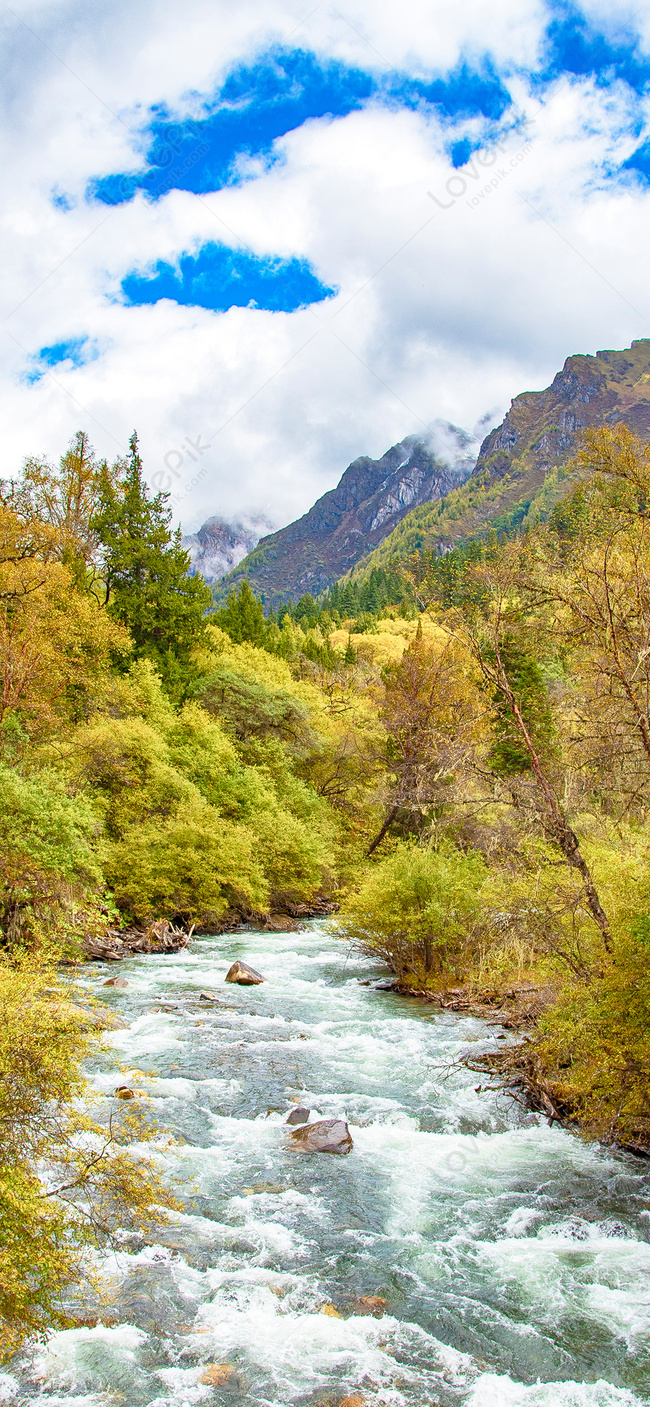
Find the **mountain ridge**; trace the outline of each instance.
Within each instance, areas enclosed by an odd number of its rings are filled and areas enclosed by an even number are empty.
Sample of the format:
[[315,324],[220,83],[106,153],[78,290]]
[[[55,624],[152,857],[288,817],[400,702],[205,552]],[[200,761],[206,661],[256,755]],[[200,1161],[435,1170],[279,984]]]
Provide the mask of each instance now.
[[319,595],[352,568],[370,545],[378,545],[413,506],[441,498],[470,474],[476,457],[470,453],[473,438],[455,426],[443,425],[439,432],[444,445],[445,461],[432,452],[427,442],[411,435],[392,447],[378,460],[363,455],[349,464],[336,487],[322,496],[303,517],[260,539],[255,548],[223,579],[214,592],[217,601],[245,578],[267,607],[272,609],[306,594]]
[[567,468],[577,449],[582,430],[623,422],[642,439],[650,439],[650,339],[638,339],[628,348],[570,355],[549,386],[540,391],[524,391],[514,398],[504,420],[485,436],[474,468],[463,484],[450,492],[442,503],[417,505],[378,546],[361,558],[348,577],[363,579],[375,568],[392,569],[419,551],[447,552],[464,541],[495,532],[508,532],[543,519],[581,476],[577,467]]

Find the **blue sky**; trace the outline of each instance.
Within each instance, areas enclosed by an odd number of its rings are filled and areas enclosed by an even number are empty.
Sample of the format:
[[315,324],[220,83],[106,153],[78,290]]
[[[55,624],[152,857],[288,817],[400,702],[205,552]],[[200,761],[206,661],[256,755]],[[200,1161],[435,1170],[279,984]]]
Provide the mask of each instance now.
[[5,223],[2,232],[6,308],[0,372],[6,454],[13,466],[27,453],[59,454],[78,425],[87,428],[102,454],[120,453],[137,425],[150,478],[174,493],[174,513],[190,529],[211,513],[286,523],[334,483],[353,456],[374,453],[440,419],[483,432],[521,390],[542,388],[572,352],[623,345],[650,332],[646,269],[650,190],[650,15],[624,4],[587,0],[580,6],[534,0],[469,0],[465,6],[431,5],[430,0],[351,0],[344,8],[304,11],[297,0],[143,0],[139,8],[117,0],[92,15],[75,0],[44,7],[31,0],[5,25]]
[[[337,62],[325,62],[309,51],[276,49],[259,56],[254,65],[241,65],[228,75],[219,92],[205,103],[206,115],[182,119],[156,108],[139,135],[145,154],[143,169],[94,178],[88,185],[88,196],[110,206],[130,202],[139,190],[151,201],[160,201],[171,189],[205,193],[253,179],[255,170],[283,160],[277,139],[313,120],[342,118],[370,103],[432,112],[451,123],[461,117],[497,122],[510,106],[510,96],[487,59],[475,70],[463,62],[448,76],[425,81],[397,71],[385,77]],[[229,256],[223,247],[210,242],[196,255],[183,252],[175,268],[159,261],[147,274],[130,272],[121,283],[129,305],[172,298],[183,304],[224,311],[230,306],[248,306],[292,312],[310,302],[320,301],[333,292],[321,284],[305,260],[257,259],[250,251],[234,250]],[[450,156],[455,166],[468,158],[473,144],[450,142]]]
[[210,242],[204,245],[196,256],[185,254],[180,257],[176,266],[161,261],[146,275],[130,273],[122,280],[122,291],[128,304],[135,306],[167,299],[183,305],[224,312],[233,307],[254,307],[272,311],[292,312],[333,296],[335,290],[320,283],[307,262],[295,258],[287,260],[256,257],[246,250],[230,249],[223,245]]
[[[278,140],[309,122],[342,118],[371,104],[434,114],[449,133],[447,147],[453,168],[460,169],[485,142],[486,134],[515,119],[512,98],[489,53],[458,63],[452,72],[426,80],[394,69],[385,74],[321,58],[305,49],[276,48],[258,55],[255,62],[236,65],[215,94],[205,98],[197,115],[182,118],[155,104],[138,135],[144,159],[140,168],[91,178],[86,197],[111,206],[131,202],[138,191],[155,203],[174,190],[204,194],[255,179],[256,174],[284,158]],[[161,261],[144,271],[130,271],[122,280],[121,288],[130,307],[168,299],[221,312],[232,306],[291,312],[332,295],[333,290],[322,284],[306,259],[258,258],[249,250],[232,249],[211,241],[196,253],[182,250],[174,264]],[[620,80],[642,97],[650,86],[650,60],[640,53],[636,36],[617,32],[609,38],[572,5],[551,7],[540,47],[541,67],[526,74],[529,84],[543,94],[568,75],[593,77],[604,90]],[[647,180],[650,170],[650,148],[643,143],[621,166]],[[473,136],[453,139],[458,120],[475,120]]]
[[96,355],[86,336],[70,339],[48,346],[41,347],[33,360],[32,366],[26,373],[26,380],[30,384],[41,379],[49,369],[64,365],[76,368],[83,366]]

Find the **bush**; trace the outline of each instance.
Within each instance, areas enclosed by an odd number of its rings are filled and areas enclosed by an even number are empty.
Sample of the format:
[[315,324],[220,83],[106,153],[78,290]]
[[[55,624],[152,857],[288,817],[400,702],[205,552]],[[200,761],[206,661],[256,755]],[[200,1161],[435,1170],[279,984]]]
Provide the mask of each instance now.
[[125,914],[144,922],[159,914],[182,917],[189,921],[204,920],[211,923],[236,903],[263,910],[268,902],[268,886],[262,865],[258,862],[256,838],[248,828],[225,821],[199,796],[195,796],[185,807],[163,820],[153,819],[128,827],[117,841],[107,843],[104,848],[105,870],[117,904]]
[[647,1085],[650,1059],[650,917],[643,917],[635,924],[633,934],[618,941],[614,960],[609,960],[597,978],[587,983],[576,981],[565,987],[556,1006],[543,1018],[538,1048],[554,1099],[561,1110],[578,1119],[583,1129],[592,1137],[650,1148],[650,1092]]
[[89,805],[81,799],[68,796],[59,777],[44,768],[36,776],[25,776],[0,761],[0,791],[3,797],[0,812],[0,940],[7,944],[32,942],[35,932],[58,921],[60,909],[68,897],[81,894],[88,888],[100,890],[101,876],[92,843],[99,824]]
[[401,842],[392,854],[368,871],[359,889],[343,907],[340,920],[342,930],[358,941],[366,950],[381,955],[396,972],[401,981],[416,980],[420,984],[444,987],[450,977],[458,981],[465,975],[474,954],[481,907],[480,891],[488,873],[481,856],[473,852],[465,853],[445,842],[433,850]]

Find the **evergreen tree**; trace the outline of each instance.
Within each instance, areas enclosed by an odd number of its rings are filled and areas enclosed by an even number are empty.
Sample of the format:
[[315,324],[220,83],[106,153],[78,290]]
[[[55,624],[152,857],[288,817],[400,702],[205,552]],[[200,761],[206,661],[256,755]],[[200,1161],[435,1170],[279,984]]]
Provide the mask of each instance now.
[[351,582],[348,582],[345,586],[341,593],[339,608],[343,618],[349,618],[356,615],[358,608],[358,594]]
[[[500,657],[511,688],[530,736],[540,754],[547,758],[553,752],[553,731],[552,714],[546,692],[542,671],[525,644],[508,632],[500,643]],[[529,750],[525,747],[502,688],[497,687],[493,693],[495,741],[489,755],[492,768],[500,776],[513,776],[530,770],[532,765]],[[494,651],[486,650],[486,658],[493,663]]]
[[317,623],[320,611],[313,598],[310,593],[306,593],[299,601],[294,609],[293,615],[295,620],[303,623],[308,628]]
[[225,608],[215,613],[213,617],[216,624],[228,634],[235,644],[247,643],[263,644],[266,633],[266,626],[261,601],[256,597],[247,580],[243,579],[238,593],[231,591]]
[[118,476],[105,469],[100,476],[98,507],[93,526],[97,535],[105,604],[110,615],[128,628],[133,641],[133,659],[148,658],[156,665],[169,692],[181,696],[191,676],[191,652],[205,631],[204,614],[211,601],[209,589],[200,576],[189,576],[189,555],[182,549],[180,528],[173,535],[170,529],[171,515],[164,492],[150,498],[144,478],[135,431],[130,440],[129,453]]

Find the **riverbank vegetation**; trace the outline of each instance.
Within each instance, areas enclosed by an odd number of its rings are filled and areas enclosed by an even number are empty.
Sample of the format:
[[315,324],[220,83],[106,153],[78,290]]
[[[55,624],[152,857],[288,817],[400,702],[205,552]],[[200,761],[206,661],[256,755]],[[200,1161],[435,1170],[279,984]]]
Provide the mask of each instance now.
[[[524,1060],[557,1117],[576,1119],[590,1135],[649,1148],[650,934],[650,524],[650,456],[622,426],[586,437],[578,485],[547,517],[515,538],[476,540],[442,557],[415,556],[406,574],[379,572],[362,586],[341,583],[317,603],[310,597],[269,619],[245,581],[218,611],[171,530],[165,496],[148,494],[135,436],[126,457],[108,466],[80,433],[55,469],[43,460],[29,460],[19,482],[3,484],[0,513],[0,986],[7,1017],[3,1072],[8,1156],[1,1191],[8,1205],[0,1234],[0,1305],[16,1341],[53,1315],[55,1295],[74,1274],[82,1248],[100,1235],[92,1206],[105,1205],[105,1193],[88,1177],[73,1211],[52,1190],[73,1149],[97,1147],[98,1128],[48,1123],[48,1110],[69,1108],[83,1089],[81,1063],[89,1038],[58,987],[57,964],[77,961],[101,934],[161,918],[214,931],[245,919],[264,924],[337,904],[340,932],[389,963],[403,987],[429,994],[504,992],[518,984],[545,993],[545,1010],[520,1053],[507,1052],[511,1077]],[[113,1208],[99,1216],[102,1236],[120,1222],[131,1184],[125,1135],[107,1154]],[[12,1094],[30,1062],[37,1074],[28,1138],[16,1142]],[[164,1196],[150,1168],[132,1205],[144,1218]],[[27,1301],[18,1291],[30,1247],[38,1242],[46,1259],[35,1263]],[[49,1161],[53,1182],[45,1191],[36,1169]],[[27,1003],[32,1034],[15,1038]]]
[[[650,1147],[650,1088],[648,1084],[650,896],[648,809],[650,802],[650,544],[650,456],[623,426],[586,436],[580,467],[591,475],[539,525],[515,540],[470,543],[445,557],[414,560],[411,578],[421,604],[444,633],[445,645],[437,655],[417,639],[387,680],[383,713],[396,764],[385,803],[395,838],[392,852],[378,861],[346,904],[347,931],[388,958],[407,985],[425,990],[461,982],[478,989],[524,979],[545,987],[552,999],[522,1059],[537,1069],[539,1088],[558,1117],[576,1118],[591,1134],[639,1147]],[[477,867],[459,902],[455,874],[470,862]],[[515,1077],[519,1053],[500,1062]],[[409,837],[398,841],[395,824],[409,827]],[[451,844],[455,864],[447,880]]]

